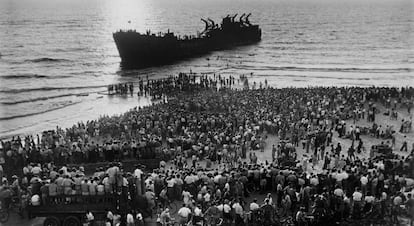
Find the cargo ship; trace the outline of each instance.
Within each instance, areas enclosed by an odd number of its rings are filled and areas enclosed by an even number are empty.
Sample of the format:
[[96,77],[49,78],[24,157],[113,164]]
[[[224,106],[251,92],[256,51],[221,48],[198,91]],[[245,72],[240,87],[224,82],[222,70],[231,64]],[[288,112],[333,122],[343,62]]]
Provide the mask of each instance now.
[[233,16],[228,15],[222,19],[221,25],[217,24],[212,19],[201,19],[205,24],[205,29],[196,35],[190,35],[178,36],[171,32],[154,34],[149,31],[145,33],[140,33],[134,30],[118,31],[112,34],[121,59],[121,67],[126,68],[142,68],[167,64],[170,64],[179,60],[203,55],[212,51],[232,48],[232,47],[256,43],[261,40],[261,30],[258,25],[254,25],[250,23],[249,18],[250,14],[243,14],[237,19],[237,14]]

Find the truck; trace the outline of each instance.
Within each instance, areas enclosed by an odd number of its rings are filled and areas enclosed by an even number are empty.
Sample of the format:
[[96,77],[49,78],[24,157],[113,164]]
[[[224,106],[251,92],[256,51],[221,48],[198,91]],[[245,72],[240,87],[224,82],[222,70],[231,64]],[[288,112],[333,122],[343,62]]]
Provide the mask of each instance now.
[[111,195],[96,195],[92,196],[72,195],[65,195],[49,197],[44,198],[42,204],[37,206],[30,204],[27,207],[28,218],[41,217],[45,217],[44,226],[82,226],[86,219],[86,214],[89,210],[94,215],[95,221],[105,220],[107,211],[117,212],[123,215],[128,211],[129,207],[127,198],[122,195],[116,194]]

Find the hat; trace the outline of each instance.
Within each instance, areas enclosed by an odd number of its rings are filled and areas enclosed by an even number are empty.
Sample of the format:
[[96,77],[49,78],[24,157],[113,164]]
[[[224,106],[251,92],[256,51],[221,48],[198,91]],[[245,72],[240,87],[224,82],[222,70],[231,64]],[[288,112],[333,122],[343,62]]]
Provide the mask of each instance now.
[[17,175],[13,175],[12,178],[13,179],[18,179],[18,176]]

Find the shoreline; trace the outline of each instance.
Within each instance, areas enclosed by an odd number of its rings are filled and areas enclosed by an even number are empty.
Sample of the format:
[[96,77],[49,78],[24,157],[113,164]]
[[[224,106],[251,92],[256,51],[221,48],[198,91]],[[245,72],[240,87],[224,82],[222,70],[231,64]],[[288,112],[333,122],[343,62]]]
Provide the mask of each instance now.
[[[78,103],[63,108],[56,111],[49,111],[45,113],[34,115],[34,119],[43,119],[46,117],[50,117],[50,119],[40,123],[39,124],[33,123],[26,125],[22,125],[4,132],[0,136],[0,140],[8,140],[15,136],[36,135],[48,130],[53,129],[57,126],[64,129],[68,128],[80,122],[84,122],[97,119],[103,116],[115,116],[126,112],[136,107],[152,105],[152,101],[147,98],[143,98],[137,99],[135,95],[132,99],[130,96],[126,97],[109,97],[111,96],[101,94],[102,97],[97,96],[95,100]],[[30,117],[23,117],[4,121],[0,123],[3,126],[8,123],[13,123],[13,121],[26,120]],[[84,113],[78,111],[78,115],[74,116],[64,114],[68,109],[73,112],[77,112],[77,108],[83,109]],[[91,108],[91,102],[95,105]],[[33,119],[33,116],[29,118]],[[61,123],[63,119],[63,124]]]

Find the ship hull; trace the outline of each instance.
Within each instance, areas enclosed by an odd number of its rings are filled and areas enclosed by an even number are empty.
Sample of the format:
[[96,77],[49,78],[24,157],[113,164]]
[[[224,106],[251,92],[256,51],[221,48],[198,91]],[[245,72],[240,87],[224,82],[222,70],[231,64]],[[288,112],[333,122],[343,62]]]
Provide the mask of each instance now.
[[212,51],[227,49],[238,46],[247,45],[259,42],[261,39],[261,31],[257,28],[252,28],[250,32],[248,31],[241,32],[231,31],[224,32],[220,31],[207,37],[194,38],[188,39],[179,39],[174,36],[166,37],[151,35],[145,35],[130,31],[125,32],[121,31],[113,34],[114,39],[121,59],[121,68],[143,68],[168,64],[170,64],[180,60],[201,56]]

